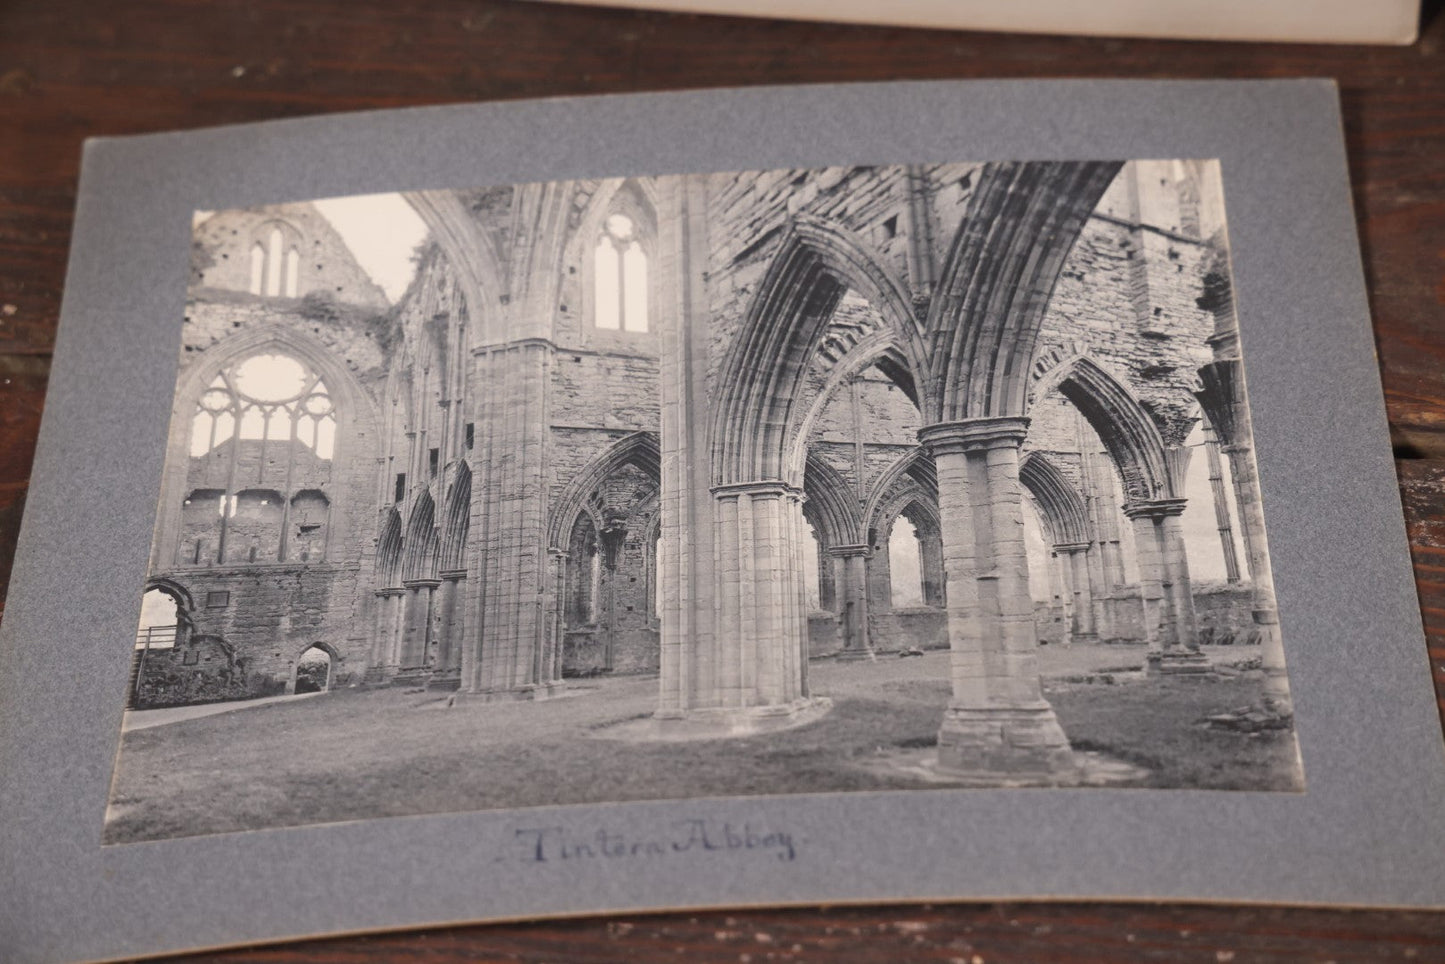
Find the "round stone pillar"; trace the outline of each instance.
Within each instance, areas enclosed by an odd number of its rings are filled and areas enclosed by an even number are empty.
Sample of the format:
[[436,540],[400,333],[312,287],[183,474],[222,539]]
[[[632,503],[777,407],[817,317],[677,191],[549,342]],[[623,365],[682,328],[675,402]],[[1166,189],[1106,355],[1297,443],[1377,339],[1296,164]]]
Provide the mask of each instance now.
[[1038,671],[1037,638],[1024,537],[1022,491],[1019,481],[1019,447],[1025,436],[1028,419],[1000,416],[929,425],[918,432],[937,464],[942,547],[946,577],[952,696],[938,735],[938,764],[940,771],[985,782],[1057,783],[1072,778],[1077,772],[1070,747],[1051,705],[1043,698]]

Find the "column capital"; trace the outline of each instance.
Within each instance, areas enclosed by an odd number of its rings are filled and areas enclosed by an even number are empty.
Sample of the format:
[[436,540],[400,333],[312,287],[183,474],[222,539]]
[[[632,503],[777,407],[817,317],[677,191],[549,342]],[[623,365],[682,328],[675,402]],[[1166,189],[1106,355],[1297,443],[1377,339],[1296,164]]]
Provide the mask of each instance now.
[[858,544],[854,545],[846,545],[830,546],[825,549],[826,554],[835,558],[844,558],[869,555],[871,547],[865,544]]
[[1132,520],[1142,518],[1160,519],[1178,516],[1182,514],[1187,504],[1187,499],[1162,499],[1130,502],[1123,507],[1124,514]]
[[1019,448],[1025,437],[1031,420],[1025,416],[999,416],[964,419],[925,426],[918,431],[918,438],[933,454],[981,451],[997,448]]
[[568,550],[553,546],[549,546],[546,551],[548,556],[554,559],[566,559],[569,554]]
[[761,480],[752,482],[730,483],[713,486],[710,490],[715,498],[747,495],[751,497],[777,497],[790,496],[801,498],[803,491],[780,480]]
[[1078,543],[1064,543],[1056,544],[1052,547],[1054,552],[1059,553],[1063,553],[1071,555],[1087,551],[1092,547],[1093,542],[1080,542]]
[[439,573],[440,578],[445,581],[455,581],[465,578],[468,571],[464,568],[459,569],[452,569],[444,570]]
[[441,580],[437,578],[421,578],[417,579],[409,579],[403,581],[403,586],[407,589],[432,588],[436,588],[440,586]]
[[405,594],[406,590],[401,587],[389,587],[375,590],[374,591],[375,597],[383,598],[397,596],[401,596]]

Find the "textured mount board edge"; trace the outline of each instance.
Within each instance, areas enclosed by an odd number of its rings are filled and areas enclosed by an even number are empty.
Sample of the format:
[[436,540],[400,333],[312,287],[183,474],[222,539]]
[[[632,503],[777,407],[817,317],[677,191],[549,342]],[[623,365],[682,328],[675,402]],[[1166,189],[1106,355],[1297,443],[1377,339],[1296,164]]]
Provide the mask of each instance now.
[[[1024,81],[825,86],[583,98],[365,113],[88,142],[49,394],[0,646],[0,947],[12,961],[99,959],[301,936],[462,921],[661,908],[968,898],[1196,900],[1421,907],[1445,907],[1445,832],[1434,812],[1445,795],[1445,754],[1426,659],[1370,331],[1334,85],[1329,82]],[[1261,478],[1308,790],[1303,794],[1082,790],[968,790],[632,803],[400,818],[102,847],[99,835],[117,746],[130,652],[106,641],[132,636],[148,559],[185,298],[192,211],[350,194],[599,176],[954,160],[1220,157]],[[571,832],[655,836],[688,819],[751,824],[792,834],[798,856],[790,862],[731,854],[642,865],[625,860],[576,866],[519,863],[507,855],[516,830],[542,818]]]
[[1407,45],[1417,40],[1420,7],[1416,0],[1378,0],[1369,4],[1350,0],[1163,0],[1092,0],[1083,4],[1067,0],[1016,0],[1009,4],[989,0],[896,0],[887,4],[868,0],[597,0],[565,0],[569,2],[597,6],[627,6],[664,11],[986,31],[1238,41]]

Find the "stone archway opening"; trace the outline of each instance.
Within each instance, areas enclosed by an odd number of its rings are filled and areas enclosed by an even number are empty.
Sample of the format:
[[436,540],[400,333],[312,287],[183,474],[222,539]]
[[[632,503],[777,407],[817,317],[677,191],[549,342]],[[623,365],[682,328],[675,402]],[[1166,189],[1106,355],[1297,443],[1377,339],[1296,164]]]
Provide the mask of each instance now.
[[334,661],[331,653],[319,644],[314,644],[305,651],[297,661],[294,694],[299,694],[329,691],[334,673]]

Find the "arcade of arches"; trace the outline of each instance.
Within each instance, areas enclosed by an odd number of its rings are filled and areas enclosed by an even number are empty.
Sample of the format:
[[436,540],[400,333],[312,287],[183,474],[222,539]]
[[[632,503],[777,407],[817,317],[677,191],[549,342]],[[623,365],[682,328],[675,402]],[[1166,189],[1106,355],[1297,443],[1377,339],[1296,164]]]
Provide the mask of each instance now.
[[1040,644],[1140,643],[1157,673],[1208,672],[1199,641],[1229,635],[1259,640],[1274,708],[1289,712],[1228,273],[1217,166],[1208,162],[1047,163],[802,170],[556,183],[407,195],[428,230],[410,289],[391,306],[326,220],[308,203],[214,214],[198,226],[171,443],[150,572],[175,605],[170,644],[142,643],[141,702],[165,702],[151,674],[208,671],[188,654],[209,639],[229,696],[366,684],[455,689],[459,701],[549,697],[578,677],[641,672],[658,676],[657,726],[724,726],[733,732],[787,724],[827,704],[809,685],[809,660],[950,648],[953,697],[939,728],[939,766],[948,771],[1054,779],[1070,770],[1069,744],[1041,692],[1036,654]]

